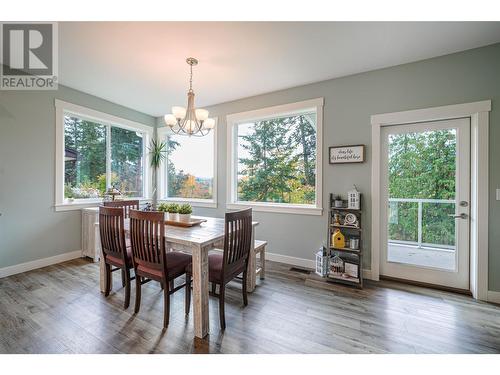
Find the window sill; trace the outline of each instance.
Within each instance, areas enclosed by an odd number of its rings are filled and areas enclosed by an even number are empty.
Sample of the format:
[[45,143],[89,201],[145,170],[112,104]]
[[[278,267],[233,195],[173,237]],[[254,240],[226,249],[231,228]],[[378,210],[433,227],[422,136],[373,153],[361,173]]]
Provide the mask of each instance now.
[[323,214],[323,209],[319,207],[312,205],[295,205],[281,204],[265,203],[243,202],[233,202],[226,205],[227,209],[238,209],[251,208],[255,211],[260,212],[264,212],[283,213],[305,215],[314,215],[319,216]]
[[[81,199],[79,200],[75,200],[71,202],[67,201],[63,203],[56,204],[54,207],[56,212],[69,211],[76,210],[80,210],[84,208],[98,207],[99,205],[103,203],[102,199]],[[152,199],[144,198],[126,198],[129,199],[139,199],[140,203],[150,202]]]
[[186,203],[191,205],[194,207],[213,208],[217,208],[217,202],[213,200],[203,199],[199,199],[179,198],[164,198],[157,201],[160,203],[169,203],[186,204]]

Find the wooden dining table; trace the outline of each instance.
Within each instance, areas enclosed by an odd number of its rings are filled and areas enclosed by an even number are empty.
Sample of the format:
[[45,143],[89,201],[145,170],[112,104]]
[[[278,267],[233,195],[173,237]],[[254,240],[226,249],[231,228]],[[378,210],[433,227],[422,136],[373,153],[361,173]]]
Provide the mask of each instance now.
[[[209,332],[209,307],[208,309],[209,295],[208,254],[210,250],[223,248],[225,224],[224,219],[220,218],[195,216],[193,218],[207,220],[199,225],[191,227],[182,227],[166,225],[165,237],[167,249],[172,249],[178,251],[183,251],[192,254],[193,282],[193,295],[194,329],[195,337],[200,338],[204,338]],[[253,247],[255,240],[255,227],[259,224],[254,220],[253,225],[251,247],[248,267],[251,270],[255,268],[256,259]],[[255,288],[256,279],[255,272],[247,272],[247,288],[248,292],[252,292]],[[105,269],[102,256],[100,256],[100,288],[101,292],[105,292]],[[100,241],[98,223],[96,223],[95,244],[97,250],[101,253]],[[126,235],[128,235],[129,219],[125,219],[125,225]]]

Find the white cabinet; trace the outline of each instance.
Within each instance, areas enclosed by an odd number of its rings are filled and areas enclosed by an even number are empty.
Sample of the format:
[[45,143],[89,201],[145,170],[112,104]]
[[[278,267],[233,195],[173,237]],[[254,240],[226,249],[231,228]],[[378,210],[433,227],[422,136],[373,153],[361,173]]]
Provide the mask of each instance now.
[[82,256],[92,258],[96,263],[99,259],[100,249],[100,240],[98,230],[99,230],[98,223],[99,212],[98,208],[94,207],[95,208],[86,208],[82,209]]

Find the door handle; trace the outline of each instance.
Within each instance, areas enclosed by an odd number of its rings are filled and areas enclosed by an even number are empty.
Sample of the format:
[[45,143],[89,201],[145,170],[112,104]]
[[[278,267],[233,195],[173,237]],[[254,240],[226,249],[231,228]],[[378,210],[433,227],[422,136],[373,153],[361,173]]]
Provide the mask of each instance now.
[[467,219],[468,215],[466,213],[462,213],[457,215],[453,214],[452,214],[447,215],[456,219],[460,218],[461,219]]

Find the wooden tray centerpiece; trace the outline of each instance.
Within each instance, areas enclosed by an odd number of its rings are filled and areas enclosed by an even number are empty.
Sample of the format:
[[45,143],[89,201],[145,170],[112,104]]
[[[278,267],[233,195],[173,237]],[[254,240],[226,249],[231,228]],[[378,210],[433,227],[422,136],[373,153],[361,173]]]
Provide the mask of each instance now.
[[191,227],[195,226],[207,221],[206,219],[202,219],[194,218],[194,217],[189,219],[189,221],[169,220],[165,220],[165,224],[168,225],[182,227]]
[[207,220],[205,219],[191,217],[192,212],[192,208],[190,204],[185,204],[179,205],[175,203],[165,204],[167,203],[163,203],[158,206],[159,211],[165,212],[165,224],[168,225],[182,227],[191,227],[199,225]]

